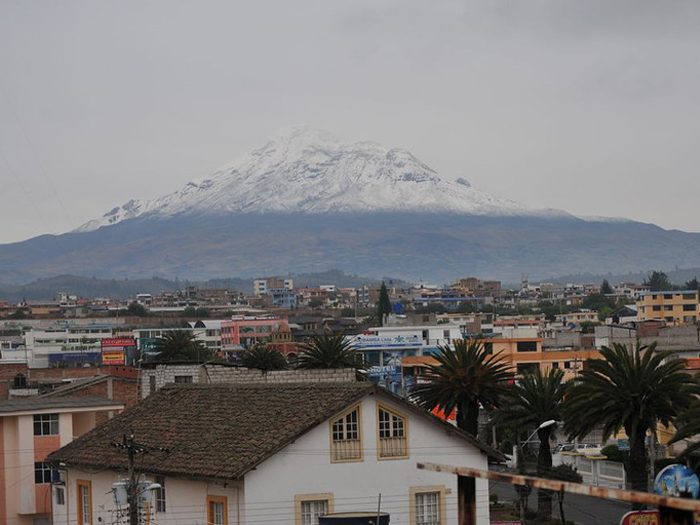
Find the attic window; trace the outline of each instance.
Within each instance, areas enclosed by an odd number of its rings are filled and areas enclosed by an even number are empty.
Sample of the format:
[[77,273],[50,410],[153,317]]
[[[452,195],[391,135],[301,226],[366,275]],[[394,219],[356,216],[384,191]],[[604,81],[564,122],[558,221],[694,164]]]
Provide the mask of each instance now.
[[378,411],[379,449],[379,459],[405,458],[408,457],[407,435],[407,419],[404,417],[386,408],[379,406]]
[[360,429],[360,407],[358,406],[343,415],[331,423],[331,438],[332,443],[331,452],[331,458],[333,462],[353,461],[362,460],[361,434]]

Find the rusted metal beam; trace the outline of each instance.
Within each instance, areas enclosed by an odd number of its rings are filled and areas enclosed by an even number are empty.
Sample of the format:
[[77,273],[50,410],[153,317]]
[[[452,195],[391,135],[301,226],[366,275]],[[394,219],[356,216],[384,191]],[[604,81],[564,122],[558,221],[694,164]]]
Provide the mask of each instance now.
[[419,469],[441,472],[462,476],[486,479],[520,485],[525,485],[533,487],[608,499],[659,506],[692,511],[700,511],[700,501],[675,497],[665,496],[650,493],[609,488],[528,476],[485,470],[468,468],[428,462],[422,463],[416,464]]

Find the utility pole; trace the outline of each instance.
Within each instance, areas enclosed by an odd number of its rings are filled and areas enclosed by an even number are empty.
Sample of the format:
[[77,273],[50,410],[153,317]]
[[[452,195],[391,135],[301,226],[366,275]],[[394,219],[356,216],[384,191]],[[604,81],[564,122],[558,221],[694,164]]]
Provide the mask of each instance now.
[[135,458],[137,454],[147,454],[153,449],[167,453],[169,449],[162,447],[149,447],[138,443],[134,441],[133,430],[128,436],[124,432],[121,442],[111,442],[112,446],[127,451],[128,465],[127,496],[127,500],[129,508],[128,514],[129,518],[129,525],[140,525],[139,490],[139,474],[136,470],[135,465]]

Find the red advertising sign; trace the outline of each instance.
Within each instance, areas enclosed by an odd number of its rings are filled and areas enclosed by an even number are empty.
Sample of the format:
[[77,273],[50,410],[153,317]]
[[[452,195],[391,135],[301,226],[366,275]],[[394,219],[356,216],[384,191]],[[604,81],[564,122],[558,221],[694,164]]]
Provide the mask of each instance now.
[[[645,511],[635,511],[629,512],[623,516],[620,522],[620,525],[659,525],[660,522],[658,510],[647,510]],[[700,514],[696,512],[695,515],[695,521],[696,525],[700,522]]]
[[125,347],[136,346],[135,338],[108,338],[101,340],[101,344],[102,348],[109,347]]

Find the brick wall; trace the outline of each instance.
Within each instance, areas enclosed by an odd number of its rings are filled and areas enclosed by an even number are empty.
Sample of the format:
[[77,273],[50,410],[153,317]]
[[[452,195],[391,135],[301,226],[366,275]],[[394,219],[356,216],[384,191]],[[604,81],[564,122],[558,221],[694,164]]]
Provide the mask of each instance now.
[[260,370],[237,367],[229,367],[213,365],[157,365],[155,369],[143,369],[142,374],[142,398],[147,397],[151,393],[151,384],[157,390],[169,383],[175,383],[175,376],[186,377],[192,377],[192,382],[205,383],[309,383],[332,382],[352,382],[356,381],[355,369],[284,370],[264,372]]

